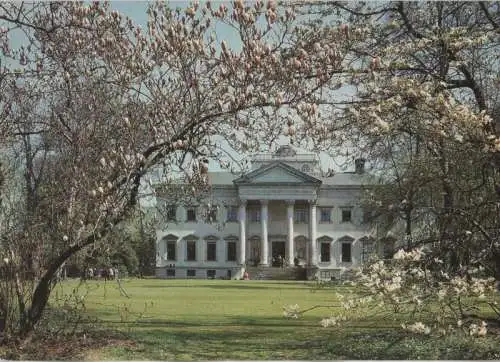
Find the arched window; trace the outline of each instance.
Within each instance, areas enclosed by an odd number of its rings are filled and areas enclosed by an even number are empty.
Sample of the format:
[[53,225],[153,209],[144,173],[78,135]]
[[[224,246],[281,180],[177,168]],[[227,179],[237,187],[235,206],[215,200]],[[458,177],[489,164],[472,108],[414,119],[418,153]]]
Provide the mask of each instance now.
[[376,253],[376,249],[375,247],[376,245],[375,240],[373,237],[365,236],[361,238],[359,240],[360,244],[361,242],[362,248],[361,258],[362,262],[364,262],[368,261],[370,257],[374,255]]
[[237,245],[238,237],[234,236],[235,235],[231,235],[224,238],[226,241],[226,261],[231,262],[236,262],[237,260]]
[[348,236],[344,236],[338,240],[341,246],[341,262],[344,263],[352,263],[352,244],[354,241],[353,237]]
[[325,235],[317,239],[320,245],[320,262],[328,263],[331,262],[331,244],[333,240],[332,238]]
[[186,242],[186,261],[196,261],[197,259],[196,253],[196,249],[198,237],[194,235],[189,235],[183,238]]
[[169,261],[176,261],[177,259],[177,242],[178,238],[177,236],[172,234],[169,234],[162,238],[165,244],[165,252],[163,256],[163,259]]
[[204,238],[206,242],[206,260],[209,261],[217,261],[217,245],[218,237],[213,235],[209,235]]

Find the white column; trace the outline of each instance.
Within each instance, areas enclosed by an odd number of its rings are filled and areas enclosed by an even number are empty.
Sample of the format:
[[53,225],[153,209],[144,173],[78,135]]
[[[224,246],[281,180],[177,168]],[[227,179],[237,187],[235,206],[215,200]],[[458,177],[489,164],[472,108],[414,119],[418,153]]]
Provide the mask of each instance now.
[[176,262],[181,262],[181,263],[185,261],[184,250],[184,239],[178,239],[177,244],[177,257]]
[[309,230],[309,237],[310,241],[309,254],[309,262],[311,266],[317,266],[317,261],[316,238],[316,226],[317,228],[316,219],[316,204],[315,200],[310,200],[310,207]]
[[294,200],[287,200],[287,215],[288,227],[287,234],[288,238],[287,247],[287,253],[286,257],[288,260],[289,265],[293,265],[295,255],[294,248]]
[[239,213],[240,237],[240,249],[239,262],[241,265],[245,264],[246,258],[246,204],[246,200],[241,200],[240,203]]
[[261,257],[260,264],[266,266],[268,265],[268,200],[261,200]]

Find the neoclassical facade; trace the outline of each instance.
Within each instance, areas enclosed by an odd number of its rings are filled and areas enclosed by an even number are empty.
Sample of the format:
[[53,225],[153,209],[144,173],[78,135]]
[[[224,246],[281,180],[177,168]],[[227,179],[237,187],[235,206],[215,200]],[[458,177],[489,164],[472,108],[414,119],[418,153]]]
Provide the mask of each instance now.
[[[164,200],[167,216],[164,226],[157,230],[157,276],[164,278],[241,278],[245,269],[257,266],[262,268],[277,267],[284,261],[285,266],[296,268],[305,268],[309,277],[328,279],[338,276],[363,262],[374,249],[374,243],[358,201],[362,189],[367,182],[363,160],[356,160],[355,171],[321,176],[318,155],[298,151],[291,146],[281,146],[274,154],[257,154],[252,159],[252,171],[242,175],[234,175],[228,172],[216,172],[208,173],[212,191],[210,197],[211,209],[203,210],[199,205],[179,204],[168,205],[168,200]],[[208,214],[210,222],[205,221]]]

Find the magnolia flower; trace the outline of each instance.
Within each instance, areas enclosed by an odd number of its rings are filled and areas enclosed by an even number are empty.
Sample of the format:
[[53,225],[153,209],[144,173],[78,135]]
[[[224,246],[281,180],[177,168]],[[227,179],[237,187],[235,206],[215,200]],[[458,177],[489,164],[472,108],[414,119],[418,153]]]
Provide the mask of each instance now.
[[380,58],[378,57],[374,57],[375,58],[372,58],[370,67],[372,68],[370,69],[378,69],[380,66]]
[[422,334],[430,334],[431,330],[430,327],[429,327],[425,325],[421,322],[416,322],[416,323],[406,326],[406,329],[410,330],[412,332]]
[[348,24],[341,24],[339,28],[341,32],[345,34],[346,35],[348,35],[348,31],[349,29]]
[[69,239],[67,235],[64,235],[63,237],[63,241],[65,241],[65,242],[69,240],[67,239]]
[[482,323],[477,332],[477,335],[480,336],[485,336],[487,333],[487,327],[486,329],[487,323],[484,321],[482,321]]
[[269,23],[273,24],[276,21],[277,17],[276,13],[274,11],[270,10],[269,9],[269,13],[268,20],[269,18]]
[[9,264],[9,259],[8,258],[4,258],[3,261],[5,264]]
[[393,256],[393,259],[397,260],[401,260],[405,258],[406,256],[406,252],[402,249],[398,250]]
[[388,123],[380,118],[381,117],[375,116],[376,122],[378,126],[381,130],[385,132],[389,131],[390,128],[389,123]]
[[439,300],[445,299],[443,298],[445,297],[447,293],[446,290],[442,289],[441,288],[438,292],[438,296]]
[[324,327],[324,328],[332,326],[335,326],[338,322],[338,320],[337,319],[333,317],[328,317],[330,318],[325,318],[320,321],[320,325]]
[[243,1],[241,0],[235,0],[234,4],[236,8],[241,9],[243,9]]
[[282,308],[284,309],[283,314],[285,318],[291,318],[298,319],[300,314],[300,308],[298,304],[294,304],[296,305],[290,305],[286,307]]
[[222,39],[221,44],[221,48],[225,54],[227,51],[227,45],[224,39],[223,41]]
[[267,9],[274,10],[272,11],[276,10],[276,2],[273,0],[269,0],[267,4]]

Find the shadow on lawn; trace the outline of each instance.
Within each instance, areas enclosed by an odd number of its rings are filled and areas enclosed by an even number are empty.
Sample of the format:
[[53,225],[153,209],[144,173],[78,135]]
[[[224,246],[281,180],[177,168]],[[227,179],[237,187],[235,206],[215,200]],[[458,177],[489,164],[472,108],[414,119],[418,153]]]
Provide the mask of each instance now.
[[236,328],[241,327],[276,327],[286,329],[286,328],[307,327],[318,326],[318,322],[317,318],[290,320],[286,320],[280,317],[261,317],[239,316],[229,316],[222,320],[216,320],[204,319],[202,315],[200,320],[175,320],[152,318],[146,318],[133,321],[124,322],[120,321],[103,321],[103,323],[107,323],[115,325],[126,325],[141,328],[163,328],[184,327],[188,328],[193,327],[232,327]]
[[[144,350],[153,353],[144,357],[149,358],[163,357],[154,352],[160,346],[171,358],[192,359],[335,359],[405,359],[413,357],[411,351],[406,348],[401,348],[401,343],[406,337],[394,332],[373,334],[350,334],[334,332],[325,332],[312,327],[304,329],[304,333],[289,335],[285,329],[281,332],[275,329],[265,328],[261,329],[247,328],[224,330],[201,330],[197,328],[192,328],[181,330],[166,330],[160,329],[136,330],[131,333],[131,338],[144,345]],[[356,348],[361,344],[361,348]]]
[[135,329],[130,333],[130,337],[143,346],[140,357],[144,359],[257,359],[293,359],[298,360],[331,359],[490,359],[498,355],[494,342],[480,347],[470,340],[438,339],[427,336],[417,336],[403,333],[398,329],[377,329],[368,331],[364,329],[320,329],[321,327],[301,327],[292,333],[287,329],[276,326],[259,328],[241,326],[232,328],[204,328],[163,329],[159,328]]
[[[242,282],[242,284],[223,284],[223,280],[220,284],[208,284],[204,285],[198,284],[194,285],[184,284],[180,285],[170,284],[158,285],[160,284],[149,285],[145,285],[141,288],[162,288],[166,289],[171,288],[192,288],[196,289],[200,288],[207,289],[236,289],[241,290],[256,289],[265,290],[267,289],[272,290],[276,287],[272,286],[269,286],[269,283],[264,284],[260,285],[257,283],[252,283]],[[288,284],[281,284],[280,289],[299,290],[301,289],[296,286],[291,285],[290,287],[282,286]],[[303,288],[306,289],[307,285]]]
[[[319,322],[321,320],[314,316],[305,316],[299,319],[285,319],[279,316],[273,317],[239,316],[226,316],[224,319],[210,320],[209,316],[200,315],[198,320],[171,320],[167,318],[146,318],[128,321],[103,321],[104,324],[109,323],[110,325],[137,328],[209,328],[220,328],[224,327],[229,328],[250,328],[256,330],[274,329],[289,333],[291,328],[313,328],[320,333],[327,332],[328,334],[330,330],[321,328]],[[381,329],[390,330],[398,328],[399,324],[390,325],[386,320],[381,320],[373,319],[369,321],[358,321],[343,327],[353,331],[380,331]]]

